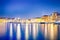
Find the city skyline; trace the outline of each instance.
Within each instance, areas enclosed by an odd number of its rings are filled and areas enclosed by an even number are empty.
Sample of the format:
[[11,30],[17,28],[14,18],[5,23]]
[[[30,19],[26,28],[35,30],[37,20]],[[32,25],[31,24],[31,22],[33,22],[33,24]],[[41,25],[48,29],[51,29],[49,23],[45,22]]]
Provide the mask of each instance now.
[[24,19],[17,17],[19,18],[15,17],[17,18],[4,17],[0,17],[0,22],[15,22],[13,23],[17,22],[20,23],[18,22],[25,23],[36,23],[34,22],[39,23],[40,22],[51,23],[49,22],[54,23],[58,22],[59,24],[60,18],[60,13],[58,12],[53,12],[52,14],[48,15],[44,15],[40,17],[28,18],[29,19],[22,18]]
[[60,13],[58,12],[52,12],[51,14],[47,15],[46,14],[41,16],[41,17],[36,16],[38,17],[29,18],[25,18],[15,17],[0,17],[0,19],[6,19],[4,18],[11,19],[16,19],[14,18],[21,19],[32,19],[44,17],[42,16],[49,16],[53,14],[55,14],[60,15]]

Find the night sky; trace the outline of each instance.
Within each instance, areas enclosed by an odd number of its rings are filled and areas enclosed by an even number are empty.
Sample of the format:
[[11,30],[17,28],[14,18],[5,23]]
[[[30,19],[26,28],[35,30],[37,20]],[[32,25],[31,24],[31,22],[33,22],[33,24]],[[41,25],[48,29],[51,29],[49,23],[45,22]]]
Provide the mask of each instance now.
[[0,0],[0,17],[11,17],[9,18],[16,17],[25,18],[29,18],[40,17],[44,15],[49,15],[53,13],[54,12],[60,12],[60,1],[58,0],[1,0],[3,1]]

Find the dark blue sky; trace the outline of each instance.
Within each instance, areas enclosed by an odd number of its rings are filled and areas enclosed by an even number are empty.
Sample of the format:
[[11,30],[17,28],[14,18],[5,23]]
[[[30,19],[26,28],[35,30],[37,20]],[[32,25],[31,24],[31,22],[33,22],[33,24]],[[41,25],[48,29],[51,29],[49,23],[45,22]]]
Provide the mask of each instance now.
[[5,1],[1,0],[3,1],[0,0],[0,16],[3,17],[17,17],[24,18],[28,18],[41,17],[43,15],[49,15],[53,12],[57,12],[55,11],[60,12],[60,1],[58,0],[24,0],[26,1],[22,0],[7,0],[9,1],[3,0]]

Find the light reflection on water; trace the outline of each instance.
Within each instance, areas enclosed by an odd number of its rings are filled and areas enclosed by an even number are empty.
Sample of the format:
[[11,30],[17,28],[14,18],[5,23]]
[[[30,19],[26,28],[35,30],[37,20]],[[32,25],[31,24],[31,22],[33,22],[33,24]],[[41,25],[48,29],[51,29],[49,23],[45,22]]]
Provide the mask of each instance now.
[[25,31],[25,34],[26,40],[28,40],[29,33],[28,32],[28,25],[27,23],[25,29],[26,27]]
[[[32,25],[31,24],[30,25],[27,23],[24,26],[25,26],[25,31],[21,29],[24,29],[23,27],[22,27],[23,25],[21,26],[21,24],[17,24],[17,26],[16,27],[17,27],[17,29],[16,28],[17,32],[16,33],[17,40],[21,40],[22,39],[21,36],[23,36],[23,34],[22,33],[24,32],[25,34],[24,34],[25,35],[25,40],[31,40],[32,39],[32,40],[36,40],[38,35],[38,24],[32,24]],[[31,26],[33,26],[31,27]],[[21,34],[22,34],[22,35]],[[42,34],[41,34],[42,35]],[[24,37],[23,37],[24,38]]]
[[13,30],[12,25],[12,23],[10,23],[10,37],[11,39],[13,35],[13,31],[11,30]]
[[21,39],[21,35],[20,24],[18,24],[17,29],[17,40],[20,40]]
[[35,40],[36,37],[36,32],[37,34],[36,29],[36,27],[34,23],[33,25],[33,31],[34,29],[33,33],[33,37]]
[[[59,35],[59,31],[58,29],[58,34],[57,34],[55,30],[56,28],[54,30],[55,25],[54,27],[53,24],[50,24],[50,29],[47,28],[49,28],[47,24],[43,25],[45,27],[41,27],[43,26],[37,23],[38,24],[34,23],[31,24],[30,22],[30,24],[26,23],[24,24],[16,23],[7,23],[7,28],[5,36],[1,37],[0,38],[1,39],[6,38],[3,40],[7,39],[5,40],[49,40],[45,38],[49,38],[51,40],[55,38],[53,37],[57,38],[59,36],[55,36],[55,35]],[[44,28],[44,30],[42,29],[40,28]],[[48,31],[50,31],[50,35],[49,32]],[[43,34],[43,32],[44,32],[44,33]],[[58,38],[58,39],[59,39],[60,38]]]

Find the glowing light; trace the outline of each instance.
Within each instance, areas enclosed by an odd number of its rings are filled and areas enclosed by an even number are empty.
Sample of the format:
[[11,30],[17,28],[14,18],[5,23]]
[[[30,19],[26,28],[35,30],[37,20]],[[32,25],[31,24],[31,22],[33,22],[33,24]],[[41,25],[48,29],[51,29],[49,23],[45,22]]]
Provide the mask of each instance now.
[[53,27],[54,27],[52,23],[51,25],[51,37],[50,35],[51,40],[55,39],[54,38],[54,34]]
[[11,22],[10,24],[10,37],[12,38],[13,33],[12,24]]
[[36,30],[37,32],[36,26],[35,22],[34,24],[33,22],[33,36],[35,40],[36,38],[36,32],[37,34]]
[[35,21],[37,22],[41,22],[42,20],[42,18],[36,18]]
[[18,24],[17,29],[17,40],[20,40],[21,39],[21,35],[20,24]]
[[28,40],[28,34],[29,36],[28,31],[28,23],[26,23],[26,27],[25,34],[26,40]]
[[4,22],[8,22],[7,21],[6,19],[0,19],[0,23]]
[[47,34],[48,28],[46,27],[48,27],[46,23],[45,26],[45,39],[46,39],[48,35]]

